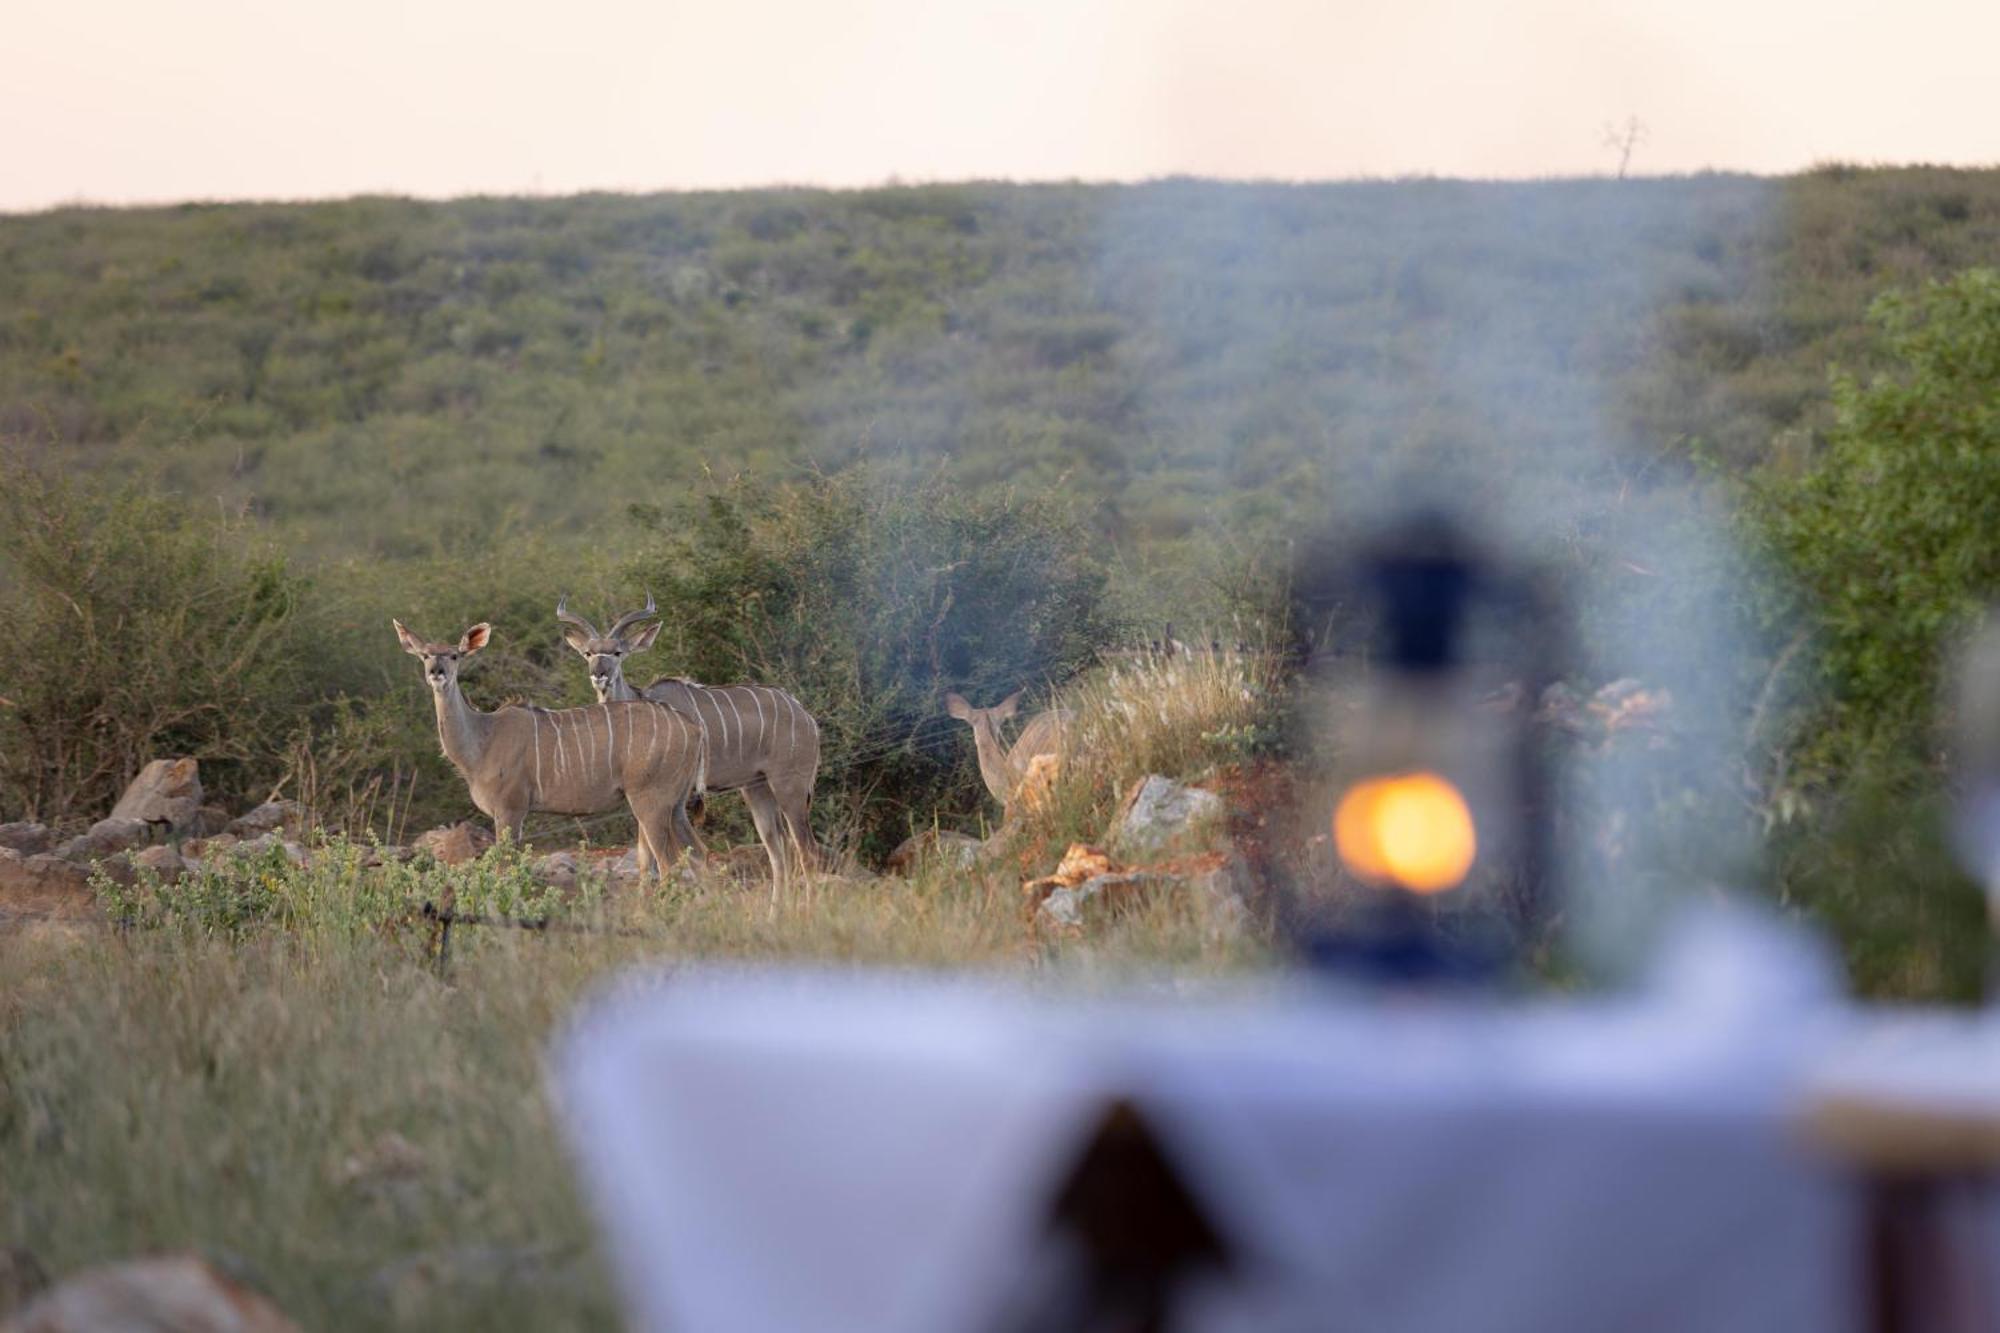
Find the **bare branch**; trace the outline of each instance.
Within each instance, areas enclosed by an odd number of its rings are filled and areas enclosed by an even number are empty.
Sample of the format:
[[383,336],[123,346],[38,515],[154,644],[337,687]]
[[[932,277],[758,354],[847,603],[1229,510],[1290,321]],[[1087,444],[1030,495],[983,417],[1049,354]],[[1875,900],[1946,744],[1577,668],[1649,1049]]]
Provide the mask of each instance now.
[[1636,115],[1629,115],[1622,125],[1608,123],[1603,127],[1601,144],[1619,155],[1617,178],[1623,180],[1626,176],[1634,150],[1649,138],[1649,131]]

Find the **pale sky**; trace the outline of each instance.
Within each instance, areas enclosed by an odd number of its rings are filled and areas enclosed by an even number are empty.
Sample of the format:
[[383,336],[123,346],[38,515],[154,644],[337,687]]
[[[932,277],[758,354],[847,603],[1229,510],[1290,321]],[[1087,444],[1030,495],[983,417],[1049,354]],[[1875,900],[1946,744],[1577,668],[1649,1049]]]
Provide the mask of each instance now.
[[1827,160],[2000,165],[2000,0],[1036,0],[960,3],[913,0],[586,0],[533,6],[509,0],[14,0],[0,28],[0,210],[72,202],[630,190],[970,179],[1138,179],[1170,174],[1307,179],[1416,175],[1512,177],[1600,173],[1616,165],[1602,131],[1635,115],[1648,130],[1632,161],[1640,175],[1712,168],[1784,173]]

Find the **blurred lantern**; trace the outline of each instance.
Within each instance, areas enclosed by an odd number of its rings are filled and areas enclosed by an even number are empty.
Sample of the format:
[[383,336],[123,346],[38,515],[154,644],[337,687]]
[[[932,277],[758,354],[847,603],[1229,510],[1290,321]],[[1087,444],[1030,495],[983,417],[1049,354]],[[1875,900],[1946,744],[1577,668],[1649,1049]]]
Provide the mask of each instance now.
[[1295,617],[1312,640],[1298,722],[1311,732],[1302,741],[1331,758],[1300,815],[1326,832],[1331,864],[1290,896],[1301,943],[1310,957],[1328,968],[1397,980],[1490,980],[1512,965],[1528,928],[1547,917],[1551,894],[1543,774],[1532,728],[1532,704],[1552,677],[1559,628],[1534,578],[1474,546],[1457,522],[1432,513],[1411,518],[1358,547],[1311,549],[1297,572]]
[[[2000,611],[1989,612],[1959,659],[1950,706],[1950,739],[1955,758],[1954,844],[1961,864],[1980,884],[1987,898],[1989,923],[2000,933]],[[2000,969],[1989,980],[1989,990],[2000,982]]]

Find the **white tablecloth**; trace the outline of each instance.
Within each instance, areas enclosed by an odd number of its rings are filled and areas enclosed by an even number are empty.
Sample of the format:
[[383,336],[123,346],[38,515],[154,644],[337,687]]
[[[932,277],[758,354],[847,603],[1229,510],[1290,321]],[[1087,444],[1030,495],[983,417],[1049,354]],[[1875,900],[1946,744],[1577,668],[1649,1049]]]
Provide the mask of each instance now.
[[1164,993],[1086,998],[934,976],[716,969],[637,981],[596,1003],[559,1045],[554,1066],[570,1133],[603,1220],[636,1324],[684,1331],[989,1329],[1045,1254],[1048,1201],[1111,1098],[1130,1098],[1243,1260],[1239,1271],[1200,1290],[1189,1326],[1206,1329],[1751,1331],[1855,1329],[1864,1283],[1859,1191],[1801,1145],[1793,1120],[1804,1071],[1844,1021],[1836,1006],[1800,1007],[1773,1017],[1676,998],[1506,1007],[1363,999],[1303,983],[1189,999]]

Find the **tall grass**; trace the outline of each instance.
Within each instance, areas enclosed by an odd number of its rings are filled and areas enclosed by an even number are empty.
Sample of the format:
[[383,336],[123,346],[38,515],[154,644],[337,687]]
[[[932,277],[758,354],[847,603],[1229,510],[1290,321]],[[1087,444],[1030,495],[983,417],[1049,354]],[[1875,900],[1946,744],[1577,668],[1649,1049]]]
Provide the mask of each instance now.
[[1133,783],[1152,773],[1196,779],[1212,776],[1219,767],[1248,758],[1273,745],[1276,738],[1277,657],[1261,648],[1231,648],[1214,651],[1135,651],[1083,677],[1059,695],[1055,704],[1071,713],[1058,764],[1045,789],[1023,794],[1024,834],[1031,846],[1058,839],[1095,840],[1104,834]]
[[[702,959],[795,959],[995,970],[1074,984],[1153,964],[1193,975],[1257,966],[1267,952],[1255,935],[1219,935],[1198,902],[1165,894],[1074,939],[1050,939],[1029,930],[1012,860],[996,857],[967,872],[925,864],[911,880],[820,874],[775,903],[761,880],[743,884],[718,871],[616,890],[594,875],[564,894],[536,883],[525,853],[504,847],[465,867],[386,861],[369,844],[330,837],[300,867],[281,851],[214,863],[191,881],[100,887],[113,927],[0,931],[0,1244],[24,1244],[56,1275],[139,1252],[189,1246],[233,1256],[306,1328],[607,1327],[617,1314],[589,1219],[576,1193],[543,1081],[542,1051],[581,996],[618,969]],[[1253,713],[1242,691],[1248,660],[1147,661],[1107,671],[1079,691],[1080,735],[1131,753],[1079,764],[1066,779],[1075,820],[1102,819],[1118,783],[1143,768],[1216,763],[1235,751]],[[445,955],[423,905],[552,928],[458,927]]]
[[1255,941],[1218,939],[1186,904],[1157,903],[1080,943],[1033,941],[1023,927],[1011,876],[821,882],[771,911],[765,890],[714,877],[574,912],[573,925],[617,925],[636,934],[459,929],[441,975],[421,925],[356,927],[372,913],[342,888],[345,876],[271,872],[288,910],[227,929],[197,926],[198,912],[134,933],[0,933],[0,1243],[27,1245],[55,1275],[142,1251],[189,1246],[235,1255],[304,1327],[446,1329],[607,1327],[615,1322],[612,1297],[552,1119],[540,1061],[548,1039],[583,994],[618,968],[699,958],[806,958],[1092,974],[1148,961],[1194,972],[1243,967],[1260,955]]

